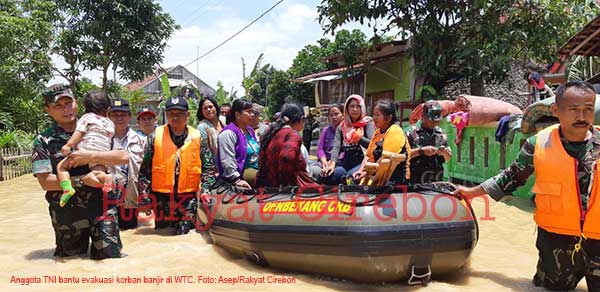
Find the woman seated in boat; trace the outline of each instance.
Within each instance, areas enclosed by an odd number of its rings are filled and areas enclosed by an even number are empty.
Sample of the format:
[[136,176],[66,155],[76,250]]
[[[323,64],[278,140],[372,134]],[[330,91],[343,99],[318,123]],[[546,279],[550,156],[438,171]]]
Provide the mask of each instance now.
[[324,128],[321,133],[317,150],[317,155],[318,163],[311,166],[310,171],[311,177],[317,179],[321,179],[321,177],[326,177],[324,170],[325,171],[331,160],[331,154],[336,130],[339,125],[344,119],[343,112],[343,105],[336,103],[331,106],[328,111],[328,115],[329,125]]
[[271,124],[268,131],[262,139],[259,161],[259,169],[257,179],[257,187],[299,186],[303,188],[314,187],[318,187],[318,185],[309,175],[307,171],[307,159],[302,152],[303,141],[299,132],[304,128],[304,113],[303,108],[295,104],[290,103],[283,105],[279,119]]
[[203,189],[207,189],[215,180],[218,176],[218,171],[216,166],[217,146],[217,138],[223,127],[222,123],[219,119],[219,107],[217,101],[211,97],[205,97],[199,101],[199,108],[197,112],[198,125],[197,128],[201,136],[201,155],[202,169],[201,180]]
[[359,95],[353,94],[347,98],[344,107],[344,119],[336,129],[331,156],[329,163],[323,170],[324,176],[323,183],[336,185],[340,183],[343,177],[350,176],[360,168],[364,157],[363,147],[368,147],[375,128],[371,117],[366,116],[366,107],[363,98]]
[[[410,146],[402,128],[396,124],[397,118],[395,105],[393,101],[388,99],[383,99],[378,101],[373,111],[373,122],[377,128],[369,144],[366,152],[366,156],[359,169],[353,176],[355,180],[359,181],[366,176],[365,166],[367,162],[375,162],[379,160],[384,152],[405,154],[410,153]],[[409,165],[410,158],[405,156],[404,161],[396,166],[389,181],[395,184],[406,182],[410,176]]]
[[258,168],[258,162],[259,148],[253,128],[249,125],[254,116],[253,105],[251,102],[244,99],[236,99],[233,103],[231,108],[227,116],[227,125],[218,136],[217,169],[218,167],[220,177],[232,183],[238,188],[249,189],[254,185]]

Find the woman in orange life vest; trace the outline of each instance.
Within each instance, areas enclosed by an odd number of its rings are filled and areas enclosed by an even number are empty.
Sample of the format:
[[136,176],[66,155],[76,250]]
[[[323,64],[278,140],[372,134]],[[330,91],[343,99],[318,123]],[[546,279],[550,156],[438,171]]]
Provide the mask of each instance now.
[[[373,111],[373,119],[376,129],[368,146],[365,157],[360,168],[353,176],[355,180],[360,181],[366,174],[364,168],[366,162],[376,162],[382,155],[383,151],[405,154],[410,153],[410,146],[405,135],[403,130],[396,124],[397,118],[395,105],[393,101],[388,99],[383,99],[378,101]],[[403,162],[397,165],[390,179],[394,183],[405,183],[410,176],[409,163],[410,157]]]
[[556,93],[556,100],[552,107],[553,114],[558,117],[560,124],[548,127],[526,141],[516,159],[509,168],[479,185],[471,188],[459,186],[453,195],[469,197],[486,194],[497,200],[524,184],[529,176],[535,173],[535,183],[533,187],[536,206],[534,218],[538,227],[536,246],[539,252],[537,271],[533,279],[534,285],[546,287],[551,290],[572,290],[585,275],[588,291],[600,291],[600,209],[599,194],[600,173],[598,167],[600,148],[600,130],[592,125],[594,121],[596,95],[593,88],[588,82],[573,81],[559,87]]
[[218,136],[217,166],[220,178],[229,181],[239,188],[246,189],[250,189],[254,184],[258,167],[259,145],[257,142],[254,130],[250,125],[251,121],[254,117],[253,104],[245,99],[236,99],[233,103],[227,117],[227,125]]

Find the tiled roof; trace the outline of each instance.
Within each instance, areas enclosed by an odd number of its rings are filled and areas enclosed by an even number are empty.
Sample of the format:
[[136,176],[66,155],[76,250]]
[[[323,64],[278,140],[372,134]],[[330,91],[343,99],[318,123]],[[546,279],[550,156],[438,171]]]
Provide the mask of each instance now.
[[590,22],[584,27],[576,34],[572,37],[559,49],[558,53],[561,55],[572,55],[595,56],[600,56],[600,15]]

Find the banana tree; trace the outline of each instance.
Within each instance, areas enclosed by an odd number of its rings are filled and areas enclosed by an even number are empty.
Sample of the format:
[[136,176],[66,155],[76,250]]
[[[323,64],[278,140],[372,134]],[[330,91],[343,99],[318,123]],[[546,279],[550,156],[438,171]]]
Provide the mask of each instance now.
[[[183,86],[179,86],[175,88],[171,89],[166,72],[160,77],[160,81],[163,95],[161,101],[157,107],[163,111],[165,110],[166,100],[177,95],[177,94],[181,92],[184,87]],[[188,126],[196,127],[198,122],[196,118],[196,114],[199,107],[197,99],[189,98],[185,97],[188,102],[188,106],[190,117],[188,120]],[[191,89],[196,97],[201,98],[201,94],[196,88],[186,81],[187,87]]]
[[246,73],[246,66],[244,58],[241,58],[242,62],[243,70],[243,78],[242,85],[244,89],[245,93],[245,98],[251,101],[253,101],[254,96],[252,95],[263,89],[258,82],[258,72],[261,66],[262,61],[264,53],[261,53],[257,59],[252,70],[248,76]]
[[600,74],[600,58],[596,57],[592,57],[577,55],[573,60],[568,66],[567,75],[567,80],[586,80],[599,74]]

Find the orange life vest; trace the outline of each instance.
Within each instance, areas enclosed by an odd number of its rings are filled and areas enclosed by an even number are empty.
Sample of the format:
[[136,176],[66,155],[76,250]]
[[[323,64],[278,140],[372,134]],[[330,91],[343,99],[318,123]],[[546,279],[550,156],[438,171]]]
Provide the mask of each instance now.
[[[592,176],[590,196],[587,207],[587,211],[583,210],[581,203],[579,185],[577,177],[577,169],[578,161],[567,153],[560,140],[558,125],[554,125],[543,130],[537,134],[534,155],[535,183],[532,190],[535,194],[536,208],[534,216],[537,225],[546,230],[558,234],[578,236],[582,235],[588,238],[600,239],[600,206],[595,202],[598,198],[598,185],[600,177],[598,170],[598,164],[600,160],[596,160]],[[583,219],[583,229],[580,223]]]
[[175,171],[175,166],[176,158],[179,157],[180,165],[177,193],[186,193],[195,192],[199,190],[201,171],[200,144],[200,132],[192,127],[188,127],[188,135],[183,146],[178,149],[171,139],[167,125],[164,125],[157,128],[155,132],[154,145],[154,150],[152,162],[152,174],[151,187],[154,192],[169,194],[174,191]]

